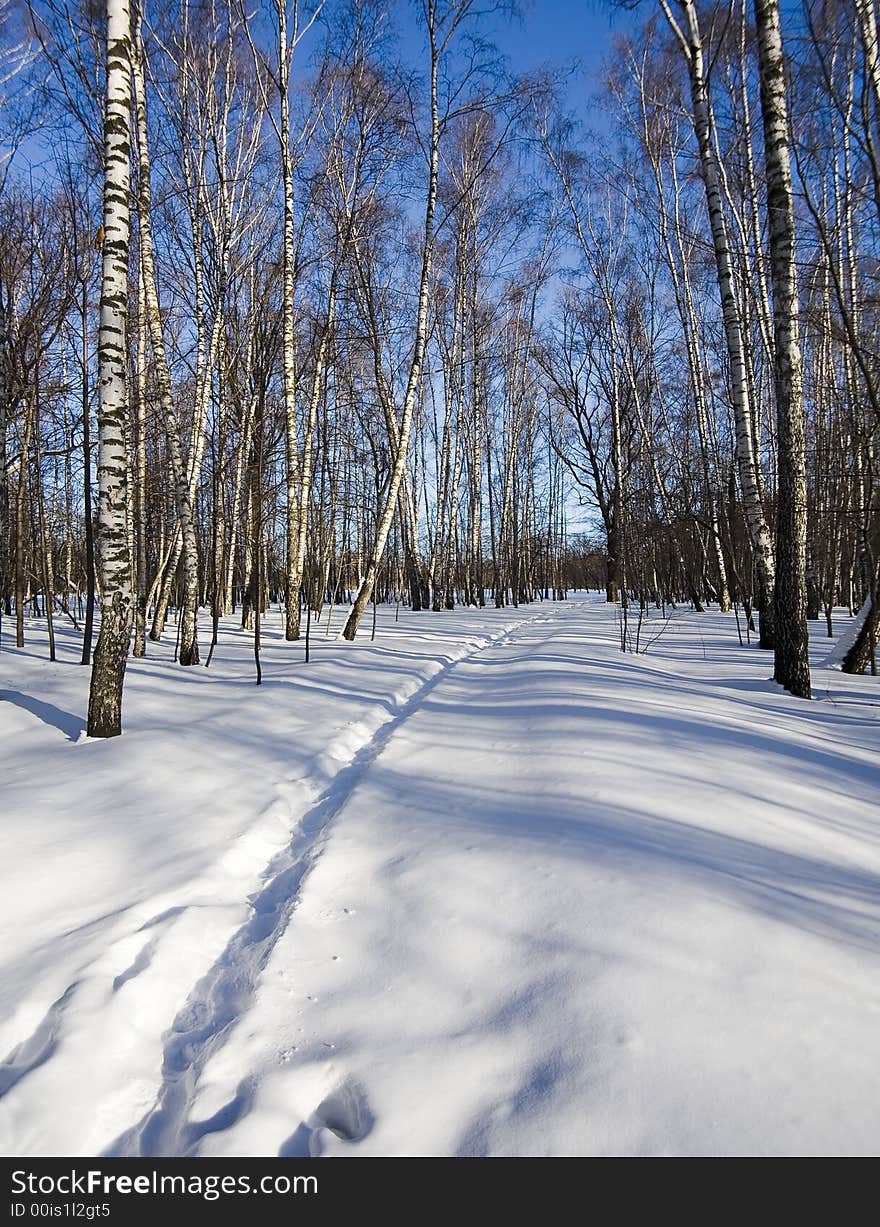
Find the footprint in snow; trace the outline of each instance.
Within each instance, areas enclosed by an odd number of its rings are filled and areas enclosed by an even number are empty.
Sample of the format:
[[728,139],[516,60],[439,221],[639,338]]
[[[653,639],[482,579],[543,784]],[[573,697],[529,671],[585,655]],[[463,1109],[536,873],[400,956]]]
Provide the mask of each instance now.
[[278,1157],[316,1157],[325,1152],[329,1133],[342,1141],[352,1143],[359,1142],[369,1134],[375,1122],[365,1091],[355,1079],[345,1079],[321,1101],[309,1119],[300,1124],[297,1128],[282,1144],[278,1152]]
[[309,1123],[312,1131],[309,1140],[309,1155],[318,1156],[324,1151],[327,1130],[344,1142],[358,1142],[367,1136],[373,1127],[374,1118],[365,1093],[360,1084],[354,1079],[346,1079],[324,1099],[315,1111]]

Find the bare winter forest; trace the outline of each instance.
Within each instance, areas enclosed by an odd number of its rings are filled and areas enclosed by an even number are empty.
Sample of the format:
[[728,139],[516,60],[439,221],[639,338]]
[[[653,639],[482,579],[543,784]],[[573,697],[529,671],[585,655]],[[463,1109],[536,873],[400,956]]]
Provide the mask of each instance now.
[[[601,582],[629,616],[648,603],[737,604],[776,654],[777,679],[806,696],[805,617],[874,602],[846,668],[865,669],[876,633],[878,506],[875,467],[878,414],[876,243],[880,212],[880,73],[874,4],[811,3],[791,14],[784,45],[776,6],[643,5],[645,23],[610,39],[589,130],[560,105],[562,72],[517,76],[483,32],[504,16],[464,1],[417,6],[404,23],[382,3],[274,4],[253,12],[235,3],[135,7],[4,1],[0,285],[0,596],[20,647],[27,613],[80,626],[89,663],[96,596],[102,611],[89,723],[93,734],[117,732],[124,660],[164,634],[177,635],[182,666],[206,660],[217,619],[236,610],[256,634],[269,601],[283,600],[289,640],[332,599],[353,599],[344,635],[353,637],[371,600],[403,600],[415,609],[525,602]],[[572,507],[591,510],[570,531]]]
[[[583,47],[566,31],[573,5],[499,0],[0,0],[0,658],[12,703],[68,736],[67,760],[128,729],[129,681],[140,686],[134,737],[100,744],[128,756],[161,712],[182,737],[246,700],[253,736],[247,752],[227,725],[195,744],[184,775],[234,744],[258,761],[272,738],[259,721],[300,713],[285,735],[301,752],[325,715],[261,683],[323,676],[363,733],[338,762],[386,753],[352,688],[384,676],[395,727],[434,686],[419,651],[456,662],[556,617],[573,645],[559,667],[571,697],[591,674],[590,635],[604,646],[610,708],[631,684],[626,662],[658,661],[643,694],[685,674],[700,712],[699,674],[728,684],[744,720],[820,721],[816,671],[827,655],[844,674],[875,674],[880,610],[880,14],[876,0],[648,0],[594,5],[580,25],[596,42]],[[92,1143],[124,1153],[189,1153],[196,1144],[162,1098],[132,1133],[145,1091]],[[381,1116],[358,1077],[315,1093],[344,1123],[331,1133],[356,1144]],[[34,1083],[21,1045],[43,1011],[66,1001],[68,968],[9,1031],[10,1101]],[[877,755],[862,746],[852,801],[868,815]],[[823,872],[766,862],[777,889],[795,893]],[[193,1059],[199,1078],[232,1018],[221,1016]],[[734,793],[738,774],[727,743],[707,752]],[[841,757],[815,784],[837,797],[850,768]],[[840,887],[857,911],[877,889],[856,875]],[[549,58],[525,54],[530,31],[553,30]],[[858,1150],[858,1128],[815,1144]],[[767,1144],[799,1149],[806,1135],[769,1132]],[[343,813],[342,772],[321,778]],[[519,751],[530,754],[542,735],[527,723]],[[515,1133],[486,1150],[534,1148]],[[580,744],[602,736],[603,703]],[[877,698],[869,677],[845,694]],[[277,1149],[284,1137],[269,1131],[252,1144]],[[32,1142],[63,1153],[72,1136]],[[368,652],[395,644],[382,669]],[[273,944],[248,981],[255,992]]]

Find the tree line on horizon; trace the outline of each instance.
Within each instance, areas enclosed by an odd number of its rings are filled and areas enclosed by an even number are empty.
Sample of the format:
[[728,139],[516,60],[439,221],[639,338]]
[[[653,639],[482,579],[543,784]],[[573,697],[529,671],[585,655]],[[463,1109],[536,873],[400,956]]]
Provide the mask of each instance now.
[[[55,618],[83,625],[83,664],[92,664],[89,734],[120,732],[125,660],[162,636],[173,610],[181,666],[206,661],[202,640],[233,612],[253,634],[259,674],[260,619],[277,599],[290,642],[329,601],[350,604],[343,635],[353,639],[371,601],[403,600],[415,610],[526,602],[599,582],[620,613],[621,648],[637,650],[639,621],[650,608],[675,603],[740,610],[774,658],[774,678],[795,696],[810,697],[807,623],[843,605],[863,615],[844,668],[874,671],[879,611],[877,240],[880,217],[880,61],[875,0],[809,0],[781,20],[777,0],[742,3],[647,2],[610,43],[588,121],[566,112],[563,70],[517,75],[490,37],[514,5],[422,0],[405,11],[370,0],[271,0],[253,11],[237,0],[189,0],[143,8],[138,0],[0,0],[0,610],[23,645],[27,612],[46,618],[53,657]],[[572,531],[572,509],[579,503],[595,531]]]

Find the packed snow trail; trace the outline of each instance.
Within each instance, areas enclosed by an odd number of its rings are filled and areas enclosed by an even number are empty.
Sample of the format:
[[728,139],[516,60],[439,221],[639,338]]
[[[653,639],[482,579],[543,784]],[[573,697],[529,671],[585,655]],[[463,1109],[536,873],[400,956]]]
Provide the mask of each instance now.
[[45,625],[28,619],[25,650],[4,645],[0,657],[0,783],[4,844],[0,873],[0,1062],[0,1152],[22,1154],[98,1155],[154,1108],[163,1080],[163,1038],[237,933],[254,918],[250,901],[284,868],[292,838],[302,848],[303,824],[348,765],[432,678],[531,616],[532,610],[463,610],[424,617],[382,607],[377,642],[336,643],[331,622],[312,641],[312,663],[303,669],[302,647],[285,642],[281,616],[272,610],[263,623],[263,687],[253,687],[252,639],[231,616],[221,623],[219,646],[210,671],[180,669],[173,664],[173,641],[150,645],[150,656],[127,667],[124,737],[107,741],[88,740],[80,716],[88,701],[88,671],[79,667],[81,638],[68,623],[56,626],[57,663],[46,661]]
[[225,950],[185,1003],[165,1041],[162,1084],[155,1107],[134,1127],[111,1145],[108,1155],[182,1155],[192,1152],[203,1134],[238,1119],[248,1105],[251,1087],[245,1078],[231,1104],[225,1106],[220,1119],[198,1125],[187,1123],[190,1100],[205,1062],[223,1041],[227,1030],[247,1008],[259,975],[288,924],[297,899],[299,886],[321,848],[321,838],[329,822],[340,811],[369,767],[402,724],[418,711],[433,690],[455,666],[505,641],[512,629],[505,626],[485,643],[472,648],[466,655],[449,660],[405,701],[394,716],[383,723],[350,762],[339,769],[315,806],[301,819],[294,841],[267,867],[265,885],[251,902],[252,915],[231,939]]
[[877,1152],[880,1116],[873,1075],[880,1066],[880,856],[878,852],[876,719],[864,708],[856,718],[866,745],[836,745],[841,712],[789,699],[768,683],[732,675],[733,651],[695,660],[695,619],[654,658],[621,656],[609,612],[595,604],[535,618],[443,674],[386,733],[345,787],[322,846],[281,925],[244,1009],[191,1088],[187,1142],[202,1154],[515,1154]]
[[[0,1073],[0,1135],[5,1153],[389,1154],[877,1153],[880,1117],[874,1086],[880,1059],[880,723],[875,680],[816,672],[816,703],[793,701],[767,680],[768,656],[739,647],[731,616],[677,612],[646,657],[620,654],[614,611],[595,599],[509,610],[396,616],[382,609],[377,643],[319,643],[310,669],[293,669],[279,628],[267,624],[265,688],[251,687],[247,637],[224,630],[218,671],[209,678],[155,659],[132,667],[128,735],[115,744],[73,742],[72,720],[85,672],[5,653],[0,678],[15,707],[10,825],[18,866],[6,892],[4,1034],[14,1039]],[[64,877],[51,877],[51,842]]]

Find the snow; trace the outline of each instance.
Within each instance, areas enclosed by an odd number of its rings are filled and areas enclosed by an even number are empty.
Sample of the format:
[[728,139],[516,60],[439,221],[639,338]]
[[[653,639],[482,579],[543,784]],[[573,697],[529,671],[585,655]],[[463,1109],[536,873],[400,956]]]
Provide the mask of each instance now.
[[4,857],[0,920],[0,1151],[9,1154],[379,1155],[876,1153],[880,1119],[874,1079],[880,1063],[880,704],[876,681],[820,667],[829,646],[814,623],[814,702],[796,701],[768,680],[769,657],[738,644],[733,616],[678,610],[646,656],[621,655],[613,609],[585,596],[513,610],[379,611],[377,640],[336,641],[346,610],[336,610],[328,638],[316,627],[311,662],[283,639],[277,611],[264,621],[263,687],[254,687],[251,638],[227,622],[211,670],[174,667],[169,642],[129,665],[123,738],[99,743],[82,734],[88,682],[75,634],[61,628],[59,663],[47,663],[41,630],[31,625],[26,649],[0,651]]
[[855,616],[849,619],[845,631],[836,638],[836,642],[822,662],[824,668],[838,668],[842,666],[848,653],[855,643],[872,607],[872,597],[870,592],[866,597],[861,608]]

